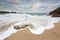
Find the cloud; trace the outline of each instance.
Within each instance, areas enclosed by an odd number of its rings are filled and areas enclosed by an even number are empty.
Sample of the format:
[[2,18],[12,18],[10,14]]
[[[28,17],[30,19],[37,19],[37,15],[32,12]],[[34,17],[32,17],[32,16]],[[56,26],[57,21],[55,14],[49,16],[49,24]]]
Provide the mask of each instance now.
[[49,12],[57,8],[58,7],[60,7],[59,4],[60,6],[60,0],[0,0],[0,10],[6,10],[4,9],[9,10],[17,11],[21,12],[19,11],[24,12],[22,11],[27,12]]
[[33,4],[32,5],[31,9],[35,9],[39,7],[40,5],[41,4],[37,2]]
[[20,0],[5,0],[9,3],[15,4],[19,4],[20,2]]
[[60,0],[39,0],[43,3],[56,3],[60,2]]

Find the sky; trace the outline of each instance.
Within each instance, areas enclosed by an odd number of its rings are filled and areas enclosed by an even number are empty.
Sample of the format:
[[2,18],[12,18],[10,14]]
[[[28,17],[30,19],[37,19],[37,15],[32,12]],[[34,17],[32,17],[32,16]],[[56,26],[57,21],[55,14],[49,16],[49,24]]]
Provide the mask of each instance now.
[[59,7],[60,7],[60,0],[0,0],[0,10],[11,11],[23,12],[27,12],[38,13],[36,12],[41,13],[48,13],[53,10]]

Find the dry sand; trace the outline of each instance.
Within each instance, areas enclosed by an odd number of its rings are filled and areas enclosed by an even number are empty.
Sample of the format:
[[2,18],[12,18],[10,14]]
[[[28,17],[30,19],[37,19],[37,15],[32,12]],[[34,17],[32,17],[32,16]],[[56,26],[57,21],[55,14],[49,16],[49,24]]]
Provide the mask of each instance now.
[[29,29],[26,29],[22,31],[18,31],[18,32],[5,39],[6,40],[60,40],[60,23],[55,23],[55,27],[54,28],[50,30],[46,30],[42,35],[35,35],[30,32]]

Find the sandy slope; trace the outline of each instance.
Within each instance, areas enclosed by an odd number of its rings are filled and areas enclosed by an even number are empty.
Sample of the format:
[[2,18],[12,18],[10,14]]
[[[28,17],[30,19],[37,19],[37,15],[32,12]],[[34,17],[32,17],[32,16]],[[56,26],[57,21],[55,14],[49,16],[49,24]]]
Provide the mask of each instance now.
[[21,31],[18,32],[5,39],[6,40],[60,40],[60,23],[55,23],[55,27],[54,28],[50,30],[46,30],[42,35],[35,35],[30,32],[29,29],[28,29]]

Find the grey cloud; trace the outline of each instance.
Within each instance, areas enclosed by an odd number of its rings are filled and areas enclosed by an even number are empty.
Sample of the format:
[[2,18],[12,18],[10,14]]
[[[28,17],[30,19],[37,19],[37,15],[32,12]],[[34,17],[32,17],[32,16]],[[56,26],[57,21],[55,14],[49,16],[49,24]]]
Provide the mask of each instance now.
[[60,2],[60,0],[40,0],[41,2],[45,2],[46,4],[46,2],[53,3]]
[[[15,1],[9,0],[11,1],[4,0],[0,0],[0,9],[1,9],[14,10],[18,10],[16,11],[23,10],[27,11],[26,10],[28,11],[28,9],[31,13],[31,10],[30,9],[32,4],[36,2],[40,2],[42,4],[36,9],[32,11],[34,12],[35,11],[40,12],[44,12],[42,11],[47,12],[48,12],[58,7],[60,7],[60,3],[59,5],[60,1],[60,0],[18,0],[14,2]],[[52,6],[50,7],[52,8],[48,9],[50,5]]]

